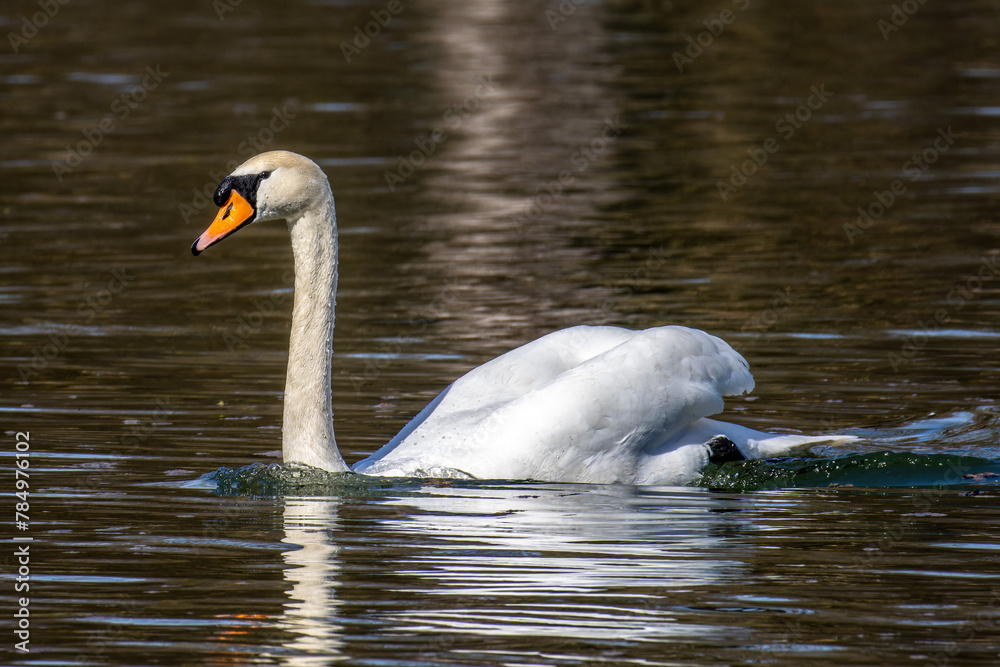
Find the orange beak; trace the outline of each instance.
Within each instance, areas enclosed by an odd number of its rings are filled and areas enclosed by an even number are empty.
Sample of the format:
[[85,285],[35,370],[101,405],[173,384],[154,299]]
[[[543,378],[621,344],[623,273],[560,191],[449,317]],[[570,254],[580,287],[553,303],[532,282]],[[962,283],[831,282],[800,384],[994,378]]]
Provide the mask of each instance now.
[[240,193],[233,189],[228,200],[220,209],[215,219],[208,229],[192,244],[192,252],[195,256],[252,221],[255,215],[255,210]]

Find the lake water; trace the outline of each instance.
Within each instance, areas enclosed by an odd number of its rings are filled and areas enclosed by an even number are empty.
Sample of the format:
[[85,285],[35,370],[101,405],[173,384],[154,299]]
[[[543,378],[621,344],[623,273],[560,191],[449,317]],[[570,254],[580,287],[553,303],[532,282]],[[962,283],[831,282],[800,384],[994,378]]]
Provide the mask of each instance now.
[[[1000,287],[998,6],[987,2],[569,2],[254,2],[194,0],[160,3],[11,2],[0,17],[0,240],[2,487],[0,663],[14,665],[930,665],[994,665],[1000,663],[1000,390]],[[753,396],[728,400],[726,419],[766,431],[851,433],[863,438],[851,447],[817,449],[812,458],[712,466],[696,486],[681,488],[361,479],[276,467],[290,311],[291,255],[283,225],[253,227],[196,259],[188,249],[215,214],[206,194],[245,157],[275,147],[304,153],[324,167],[337,194],[341,255],[333,386],[339,444],[350,464],[381,446],[453,378],[500,353],[567,324],[687,325],[721,336],[747,357],[758,384]],[[14,513],[28,501],[23,529]]]

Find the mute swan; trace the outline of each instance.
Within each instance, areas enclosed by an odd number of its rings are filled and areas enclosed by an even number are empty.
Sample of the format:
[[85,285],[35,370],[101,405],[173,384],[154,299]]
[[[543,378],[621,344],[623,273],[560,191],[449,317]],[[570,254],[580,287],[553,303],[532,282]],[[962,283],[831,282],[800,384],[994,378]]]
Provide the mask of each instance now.
[[[352,467],[354,472],[382,476],[463,477],[597,483],[677,484],[691,482],[709,460],[776,457],[813,443],[854,439],[835,436],[771,435],[705,418],[723,410],[723,396],[749,392],[755,385],[745,360],[720,338],[676,325],[637,331],[605,326],[578,326],[551,333],[475,368],[451,384],[386,445]],[[284,402],[282,444],[284,459],[334,472],[349,471],[335,443],[331,389],[331,369],[338,262],[338,244],[334,199],[327,177],[313,161],[293,153],[273,150],[250,158],[222,181],[213,197],[220,210],[211,225],[191,246],[195,255],[253,222],[285,219],[290,233],[295,269],[294,300]]]

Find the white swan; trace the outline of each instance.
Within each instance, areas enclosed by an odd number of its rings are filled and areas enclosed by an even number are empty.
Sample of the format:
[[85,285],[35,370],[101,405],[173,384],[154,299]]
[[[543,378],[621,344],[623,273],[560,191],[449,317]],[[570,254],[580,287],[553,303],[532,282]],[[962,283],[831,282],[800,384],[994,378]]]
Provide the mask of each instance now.
[[[811,443],[851,440],[850,436],[775,436],[705,418],[723,410],[723,396],[749,392],[755,386],[745,360],[722,340],[701,331],[673,326],[634,331],[611,327],[578,326],[548,334],[472,370],[451,384],[386,445],[352,467],[355,472],[379,476],[460,477],[601,483],[677,484],[690,482],[710,459],[761,458],[783,455]],[[349,470],[335,443],[331,391],[331,370],[338,250],[334,200],[327,177],[313,161],[293,153],[274,150],[249,159],[221,182],[213,198],[221,208],[214,222],[191,246],[195,255],[250,223],[271,220],[287,220],[295,261],[294,301],[283,413],[283,459],[335,472]]]

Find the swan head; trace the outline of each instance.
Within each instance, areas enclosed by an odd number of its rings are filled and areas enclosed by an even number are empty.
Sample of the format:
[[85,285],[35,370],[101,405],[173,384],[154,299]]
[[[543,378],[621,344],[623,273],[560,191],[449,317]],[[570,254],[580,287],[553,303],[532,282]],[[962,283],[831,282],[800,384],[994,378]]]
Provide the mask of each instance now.
[[246,226],[256,222],[274,220],[293,222],[307,210],[319,206],[332,196],[328,179],[319,166],[306,157],[287,151],[271,151],[254,156],[239,166],[221,182],[213,196],[214,201],[220,208],[214,222],[192,245],[192,253],[196,255]]

